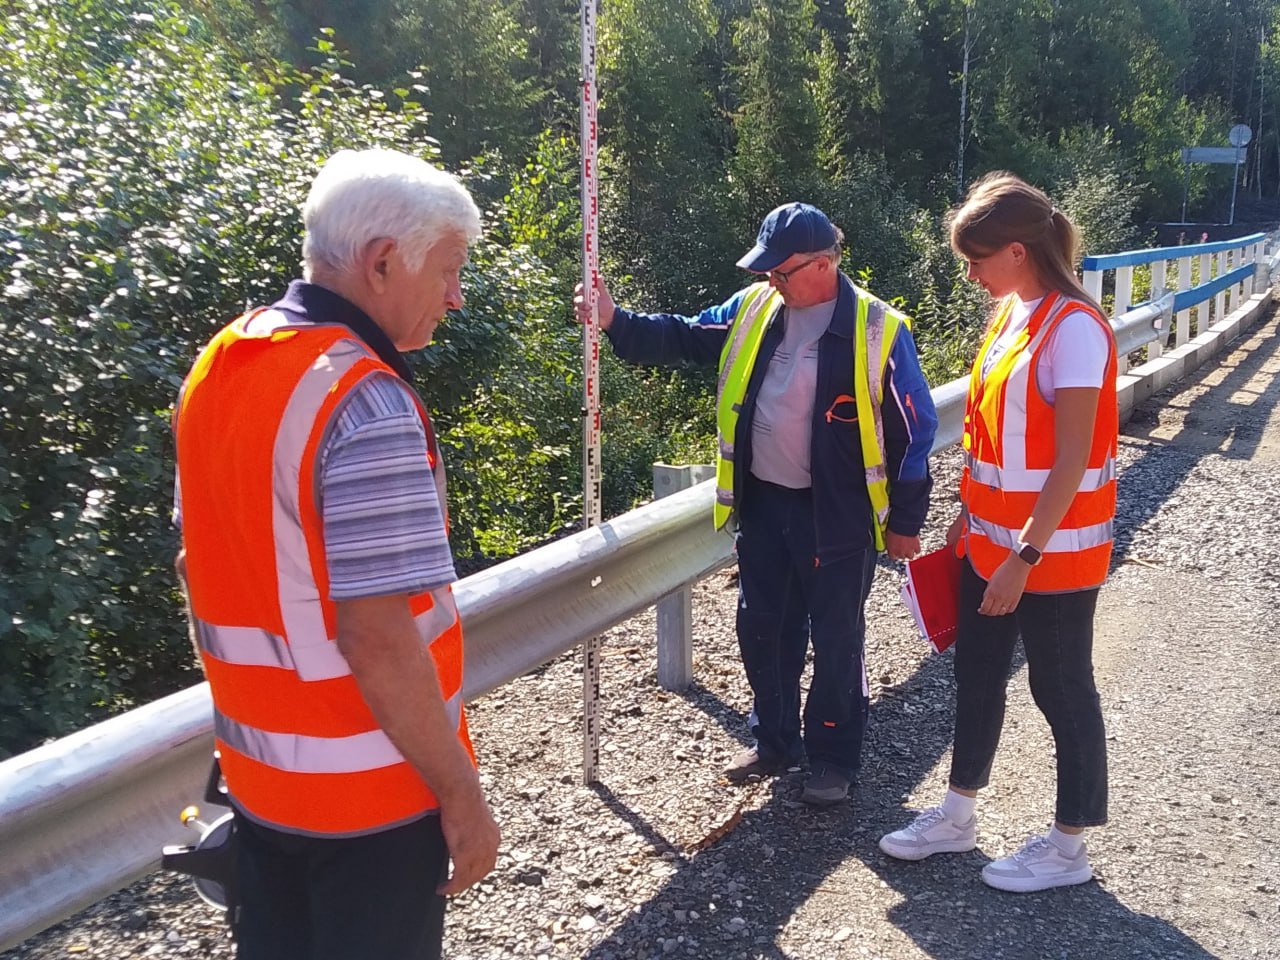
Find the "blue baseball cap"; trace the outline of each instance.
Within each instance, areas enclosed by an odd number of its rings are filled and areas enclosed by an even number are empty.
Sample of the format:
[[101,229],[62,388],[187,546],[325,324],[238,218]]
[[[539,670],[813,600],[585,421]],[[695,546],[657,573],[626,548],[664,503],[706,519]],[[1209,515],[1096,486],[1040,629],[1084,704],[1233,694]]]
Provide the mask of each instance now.
[[759,230],[755,246],[736,263],[738,267],[757,273],[764,273],[775,269],[793,255],[819,252],[833,247],[839,242],[836,228],[822,211],[808,203],[792,202],[776,208],[765,217]]

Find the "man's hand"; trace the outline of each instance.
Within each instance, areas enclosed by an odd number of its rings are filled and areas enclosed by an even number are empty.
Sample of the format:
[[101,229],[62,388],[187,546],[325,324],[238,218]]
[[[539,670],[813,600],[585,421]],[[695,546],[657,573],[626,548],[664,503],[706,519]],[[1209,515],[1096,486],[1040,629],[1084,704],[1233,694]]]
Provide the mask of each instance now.
[[[456,719],[447,713],[433,658],[418,632],[407,595],[394,595],[337,601],[337,642],[376,721],[438,798],[443,835],[454,865],[451,879],[440,885],[440,892],[451,895],[465,889],[493,870],[500,833],[483,795],[472,760],[456,734]],[[456,615],[451,593],[442,589],[432,594],[438,605],[449,613],[446,624]]]
[[453,895],[463,891],[491,872],[495,865],[500,836],[500,831],[482,794],[477,780],[473,789],[459,799],[441,800],[440,814],[442,831],[452,864],[452,872],[449,880],[438,887],[438,892],[443,895]]
[[915,558],[921,552],[920,540],[918,536],[909,537],[886,530],[886,552],[890,559],[896,561],[903,561]]
[[[599,327],[603,330],[608,330],[611,324],[616,306],[604,281],[601,277],[597,282],[598,312]],[[574,298],[575,317],[580,324],[587,323],[589,306],[584,285],[580,283],[575,287]]]

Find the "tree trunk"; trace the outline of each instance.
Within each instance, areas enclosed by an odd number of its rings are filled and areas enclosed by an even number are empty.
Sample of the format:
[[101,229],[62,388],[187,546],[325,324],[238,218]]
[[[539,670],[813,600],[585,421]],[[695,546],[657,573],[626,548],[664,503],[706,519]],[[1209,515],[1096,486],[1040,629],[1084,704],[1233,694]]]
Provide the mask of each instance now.
[[963,45],[962,79],[959,112],[959,132],[957,162],[957,200],[962,200],[965,188],[965,176],[964,172],[967,141],[967,87],[972,45],[971,30],[972,6],[965,4],[965,31]]

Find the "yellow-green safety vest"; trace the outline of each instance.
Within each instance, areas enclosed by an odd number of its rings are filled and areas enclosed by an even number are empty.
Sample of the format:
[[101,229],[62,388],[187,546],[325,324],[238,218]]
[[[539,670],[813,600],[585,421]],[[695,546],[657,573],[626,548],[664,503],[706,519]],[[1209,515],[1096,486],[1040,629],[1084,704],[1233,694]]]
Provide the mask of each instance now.
[[[876,550],[883,550],[889,510],[889,492],[881,412],[884,374],[901,325],[911,326],[907,317],[856,286],[856,327],[853,342],[853,380],[866,482],[873,513],[873,527]],[[723,529],[734,510],[734,444],[738,418],[764,334],[782,307],[781,296],[766,283],[759,283],[747,288],[734,319],[732,331],[721,352],[717,396],[718,451],[714,519],[716,529]],[[870,365],[872,357],[878,358],[874,377]]]

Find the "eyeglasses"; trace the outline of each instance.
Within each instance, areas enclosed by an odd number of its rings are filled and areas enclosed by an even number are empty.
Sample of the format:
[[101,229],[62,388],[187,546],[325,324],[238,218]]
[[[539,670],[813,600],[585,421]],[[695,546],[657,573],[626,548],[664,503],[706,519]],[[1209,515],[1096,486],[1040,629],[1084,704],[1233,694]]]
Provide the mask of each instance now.
[[811,258],[805,261],[793,268],[787,271],[779,270],[775,269],[765,273],[771,280],[775,280],[786,284],[796,274],[809,265],[817,262],[824,258],[820,256]]

